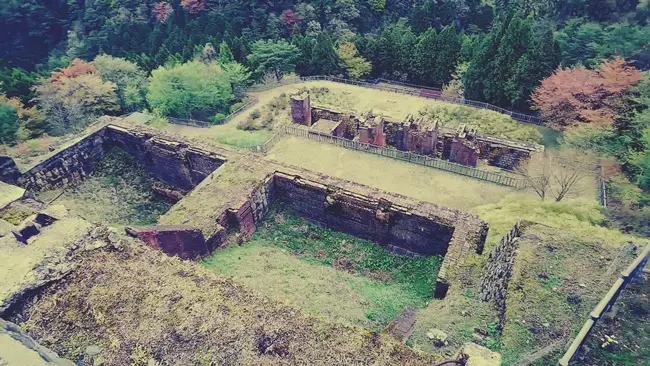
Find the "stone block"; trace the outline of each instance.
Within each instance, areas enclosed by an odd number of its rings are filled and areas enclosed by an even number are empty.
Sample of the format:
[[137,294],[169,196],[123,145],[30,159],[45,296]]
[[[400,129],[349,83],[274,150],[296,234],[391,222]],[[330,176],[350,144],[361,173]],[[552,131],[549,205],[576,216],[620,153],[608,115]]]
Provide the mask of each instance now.
[[501,366],[501,355],[475,343],[471,342],[463,345],[456,358],[461,360],[461,358],[466,360],[465,366]]
[[178,256],[183,259],[196,259],[209,254],[209,251],[203,233],[198,229],[191,226],[183,225],[168,226],[126,227],[125,231],[129,235],[139,239],[152,248],[158,249],[171,256]]

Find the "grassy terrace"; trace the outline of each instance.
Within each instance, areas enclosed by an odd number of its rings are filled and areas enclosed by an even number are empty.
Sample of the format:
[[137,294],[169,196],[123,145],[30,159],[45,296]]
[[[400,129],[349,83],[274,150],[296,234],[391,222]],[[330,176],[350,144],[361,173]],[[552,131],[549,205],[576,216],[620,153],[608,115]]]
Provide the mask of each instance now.
[[[419,97],[394,93],[325,81],[308,82],[281,86],[265,91],[250,94],[260,99],[257,105],[236,116],[226,124],[215,126],[205,129],[176,125],[167,125],[166,130],[191,137],[207,139],[235,147],[245,147],[264,143],[273,133],[267,130],[249,131],[238,130],[237,125],[248,118],[255,109],[261,108],[283,93],[289,94],[301,88],[312,89],[312,101],[316,104],[360,112],[372,110],[375,114],[381,113],[397,121],[403,120],[408,114],[416,114],[421,111],[427,114],[433,114],[439,119],[442,125],[453,128],[461,124],[469,124],[477,126],[480,132],[531,142],[542,142],[542,132],[535,126],[518,123],[509,117],[496,112],[481,110]],[[288,123],[291,119],[283,117],[278,119],[278,123]],[[318,88],[328,88],[329,92],[318,92]]]
[[262,226],[249,241],[242,246],[233,245],[223,250],[218,251],[203,261],[205,266],[221,275],[232,276],[234,281],[274,299],[303,309],[313,315],[327,318],[331,322],[351,324],[379,330],[387,325],[406,306],[424,307],[431,299],[432,291],[441,263],[441,257],[413,258],[394,254],[371,242],[345,234],[324,229],[309,223],[294,213],[275,207],[266,217]]

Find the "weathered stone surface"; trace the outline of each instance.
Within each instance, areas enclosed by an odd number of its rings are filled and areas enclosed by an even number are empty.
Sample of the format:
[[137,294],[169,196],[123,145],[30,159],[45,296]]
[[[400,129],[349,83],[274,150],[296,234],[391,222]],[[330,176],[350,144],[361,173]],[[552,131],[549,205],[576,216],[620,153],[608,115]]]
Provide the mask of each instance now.
[[0,181],[0,211],[6,207],[13,202],[22,199],[25,195],[25,189],[11,184],[4,183]]
[[0,317],[11,307],[21,301],[31,293],[50,283],[61,279],[73,271],[76,267],[81,254],[85,252],[109,246],[115,247],[119,246],[119,239],[114,237],[108,228],[101,226],[94,227],[86,221],[79,218],[65,218],[45,228],[41,234],[30,240],[30,245],[23,245],[19,243],[11,236],[0,237],[0,252],[4,258],[3,265],[0,269]]
[[19,185],[24,188],[35,191],[49,190],[62,187],[73,186],[78,183],[91,173],[106,151],[114,147],[118,147],[131,154],[147,169],[152,176],[172,186],[186,191],[190,190],[200,183],[205,177],[225,162],[225,158],[217,154],[190,147],[186,144],[161,137],[155,137],[150,134],[127,130],[118,126],[109,125],[95,132],[38,164],[24,173],[18,180]]
[[21,174],[12,157],[6,156],[0,156],[0,181],[9,184],[16,184],[21,175]]
[[389,324],[385,330],[387,332],[394,335],[397,339],[404,343],[406,342],[413,332],[416,320],[416,315],[417,309],[412,307],[405,307],[395,319]]
[[458,359],[463,358],[467,360],[465,366],[501,366],[501,355],[475,343],[470,342],[463,345],[456,358]]
[[158,226],[136,227],[130,226],[125,228],[127,234],[139,239],[152,248],[158,249],[171,256],[178,256],[184,259],[195,259],[209,254],[203,233],[198,229],[190,226],[182,225],[176,225],[172,226]]
[[395,251],[400,251],[404,254],[429,255],[445,254],[454,231],[453,223],[433,217],[424,217],[397,206],[389,205],[384,201],[375,200],[311,181],[282,173],[275,173],[275,194],[278,199],[310,221],[328,228],[373,241]]
[[516,223],[513,227],[490,252],[488,257],[488,261],[485,266],[481,286],[481,299],[484,301],[493,301],[496,309],[499,315],[500,325],[501,327],[505,321],[506,303],[506,296],[509,282],[511,277],[518,246],[519,238],[522,228],[522,221]]
[[32,338],[20,330],[18,326],[10,322],[0,319],[0,365],[13,366],[35,366],[39,365],[66,366],[74,366],[75,364],[68,360],[60,358],[56,353],[47,348],[40,345]]
[[305,93],[298,94],[290,96],[291,112],[292,118],[295,123],[307,126],[312,126],[312,113],[309,93],[305,92]]

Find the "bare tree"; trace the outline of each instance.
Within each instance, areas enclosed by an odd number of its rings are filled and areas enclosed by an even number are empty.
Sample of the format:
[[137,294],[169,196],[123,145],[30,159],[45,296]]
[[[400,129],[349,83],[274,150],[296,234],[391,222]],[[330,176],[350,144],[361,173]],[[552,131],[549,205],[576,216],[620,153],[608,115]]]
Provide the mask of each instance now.
[[591,155],[578,151],[570,149],[550,152],[546,151],[535,154],[527,161],[519,165],[516,170],[526,178],[528,186],[543,200],[552,193],[557,203],[569,195],[576,192],[579,188],[579,184],[584,178],[588,176],[594,167],[593,158]]
[[589,154],[573,149],[557,151],[555,160],[556,164],[553,175],[555,198],[556,202],[560,201],[570,193],[576,193],[578,183],[584,179],[592,172],[595,167],[593,161],[593,157]]
[[548,152],[544,151],[544,152],[535,154],[528,160],[519,164],[519,165],[515,170],[526,178],[528,187],[532,188],[539,197],[543,200],[545,199],[547,193],[550,189],[553,172],[553,158]]

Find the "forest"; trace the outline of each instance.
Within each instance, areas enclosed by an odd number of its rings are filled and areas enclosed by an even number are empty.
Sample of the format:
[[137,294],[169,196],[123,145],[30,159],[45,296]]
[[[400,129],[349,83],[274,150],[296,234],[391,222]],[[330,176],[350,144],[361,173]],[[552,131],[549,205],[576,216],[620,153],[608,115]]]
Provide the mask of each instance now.
[[648,0],[328,0],[285,1],[210,0],[7,0],[0,3],[0,144],[14,146],[83,129],[101,114],[117,115],[144,110],[157,115],[205,120],[217,124],[242,105],[243,92],[252,84],[281,79],[285,74],[339,76],[357,80],[383,78],[441,88],[445,95],[490,103],[507,109],[542,116],[550,128],[563,131],[562,146],[590,149],[612,159],[605,168],[619,210],[614,210],[615,221],[626,230],[645,231],[650,221],[650,121],[650,4]]

